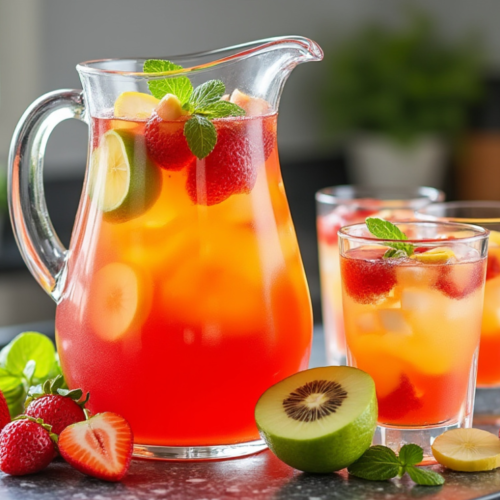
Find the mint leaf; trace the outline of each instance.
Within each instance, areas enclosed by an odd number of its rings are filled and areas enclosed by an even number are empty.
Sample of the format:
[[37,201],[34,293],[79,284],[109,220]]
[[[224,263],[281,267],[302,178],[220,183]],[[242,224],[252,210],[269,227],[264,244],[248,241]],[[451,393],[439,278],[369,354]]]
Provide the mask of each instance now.
[[184,132],[189,148],[198,159],[201,159],[207,156],[213,149],[217,141],[217,132],[210,120],[202,116],[194,115],[184,124]]
[[201,110],[198,110],[197,113],[205,116],[210,119],[217,118],[232,116],[241,116],[245,115],[245,110],[233,103],[226,101],[217,101],[207,106]]
[[445,483],[445,479],[441,475],[433,471],[413,466],[405,467],[406,471],[412,480],[419,485],[430,486],[439,486]]
[[[148,87],[153,96],[159,99],[163,98],[167,94],[175,94],[183,105],[188,102],[193,92],[193,87],[188,77],[184,76],[177,76],[168,78],[148,81]],[[159,73],[183,69],[183,67],[166,60],[148,59],[144,64],[143,71],[146,73]]]
[[413,444],[406,444],[400,449],[399,454],[399,460],[403,466],[412,466],[422,462],[423,458],[423,450],[420,446]]
[[189,105],[192,106],[193,113],[196,113],[202,110],[211,104],[220,100],[225,91],[225,86],[223,82],[219,80],[210,80],[198,86],[193,92],[189,100]]
[[348,467],[348,472],[353,475],[365,479],[379,481],[386,480],[397,476],[400,470],[400,463],[395,453],[390,448],[379,445],[371,447],[356,461]]
[[[370,233],[376,237],[383,240],[406,240],[407,238],[405,234],[394,224],[381,218],[376,218],[368,217],[365,222]],[[409,243],[384,242],[385,245],[390,247],[395,250],[400,251],[400,253],[389,251],[384,254],[384,258],[393,258],[408,257],[412,255],[414,251],[414,246]]]
[[24,371],[29,361],[32,360],[36,362],[36,366],[33,376],[38,379],[47,377],[53,368],[55,361],[55,349],[51,340],[45,335],[35,332],[24,332],[15,337],[7,346],[3,348],[0,357],[0,366],[6,369],[12,375],[20,377],[24,377]]

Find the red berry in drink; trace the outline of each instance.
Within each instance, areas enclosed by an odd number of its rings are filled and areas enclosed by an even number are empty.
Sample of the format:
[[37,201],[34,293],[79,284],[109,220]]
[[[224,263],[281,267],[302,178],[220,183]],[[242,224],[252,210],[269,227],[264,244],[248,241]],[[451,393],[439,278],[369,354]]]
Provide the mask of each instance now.
[[145,131],[145,135],[147,150],[150,158],[163,169],[174,171],[182,169],[195,160],[195,156],[190,150],[184,134],[184,125],[187,117],[172,121],[163,121],[157,113],[153,114],[146,124]]
[[187,191],[192,201],[197,204],[210,206],[223,202],[232,195],[249,193],[253,188],[257,179],[258,169],[271,154],[275,146],[275,116],[244,119],[223,119],[213,121],[217,131],[217,142],[213,150],[206,158],[191,163],[188,168]]
[[375,248],[359,251],[354,250],[349,252],[349,256],[341,258],[341,266],[342,280],[347,294],[360,303],[367,304],[375,302],[379,300],[388,294],[396,284],[396,275],[395,270],[391,262],[387,260],[383,260],[383,256],[387,249],[383,248]]
[[435,287],[450,298],[459,300],[466,297],[480,287],[484,283],[485,269],[485,261],[479,261],[472,263],[464,263],[452,265],[441,265]]
[[422,407],[422,401],[418,398],[414,387],[406,375],[402,375],[398,386],[393,392],[382,398],[378,398],[379,415],[379,419],[384,422],[394,422],[406,416],[411,412],[418,410]]

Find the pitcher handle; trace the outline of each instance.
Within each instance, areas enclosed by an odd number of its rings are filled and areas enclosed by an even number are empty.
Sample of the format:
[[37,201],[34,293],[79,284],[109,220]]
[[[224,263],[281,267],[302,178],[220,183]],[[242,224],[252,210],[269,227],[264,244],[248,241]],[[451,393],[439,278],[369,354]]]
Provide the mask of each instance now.
[[65,89],[48,93],[33,102],[21,118],[17,126],[11,143],[9,157],[9,167],[8,198],[10,215],[15,237],[25,263],[42,288],[49,294],[56,303],[60,301],[64,285],[68,251],[63,245],[55,232],[48,213],[43,186],[43,172],[45,149],[50,135],[56,125],[70,117],[85,121],[84,114],[85,110],[82,91]]

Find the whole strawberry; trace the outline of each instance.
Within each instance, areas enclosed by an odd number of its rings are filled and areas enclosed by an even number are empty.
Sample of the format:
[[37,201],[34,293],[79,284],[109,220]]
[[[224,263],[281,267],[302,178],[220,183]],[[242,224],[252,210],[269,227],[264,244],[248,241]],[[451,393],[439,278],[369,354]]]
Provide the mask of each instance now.
[[41,392],[31,394],[25,404],[25,415],[38,419],[43,419],[44,422],[52,427],[52,433],[58,435],[69,425],[85,420],[84,406],[88,399],[88,393],[85,401],[79,401],[83,394],[80,388],[70,391],[60,388],[64,380],[60,375],[54,379],[46,381],[43,386]]
[[6,425],[0,434],[0,470],[11,475],[24,475],[37,472],[47,467],[57,454],[57,436],[50,431],[50,425],[44,424],[42,420],[23,416]]
[[0,432],[11,420],[11,419],[8,406],[4,396],[2,392],[0,390]]

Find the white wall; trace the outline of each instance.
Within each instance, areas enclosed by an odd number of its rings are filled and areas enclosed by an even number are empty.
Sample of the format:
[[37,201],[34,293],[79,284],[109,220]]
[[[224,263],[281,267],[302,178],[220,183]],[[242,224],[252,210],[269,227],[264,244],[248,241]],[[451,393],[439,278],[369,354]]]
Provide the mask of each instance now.
[[[5,144],[15,125],[12,115],[20,112],[32,99],[34,95],[58,88],[80,87],[74,64],[84,60],[99,58],[137,56],[160,57],[221,47],[265,37],[288,34],[298,34],[314,38],[327,52],[337,38],[349,33],[367,21],[379,20],[388,24],[397,23],[404,2],[399,0],[0,0],[0,26],[10,25],[10,29],[0,35],[0,132],[0,164],[5,153]],[[300,66],[291,77],[285,89],[280,112],[280,151],[283,157],[303,157],[317,152],[321,128],[316,97],[322,73],[322,62]],[[456,36],[475,26],[485,39],[489,65],[494,68],[500,67],[500,0],[420,0],[413,3],[423,7],[434,15],[446,35]],[[50,143],[47,165],[49,175],[75,175],[83,170],[86,152],[86,129],[84,124],[67,122],[56,130]],[[26,55],[26,45],[30,43],[37,60],[30,59],[30,82],[26,89],[12,70],[16,64],[6,63],[5,48],[15,54],[21,44]],[[15,101],[6,119],[1,111],[6,99]],[[28,20],[20,22],[19,9],[24,9]],[[32,36],[26,37],[26,28],[34,27]],[[27,69],[25,64],[21,77],[26,79]],[[18,6],[14,15],[8,6]]]

